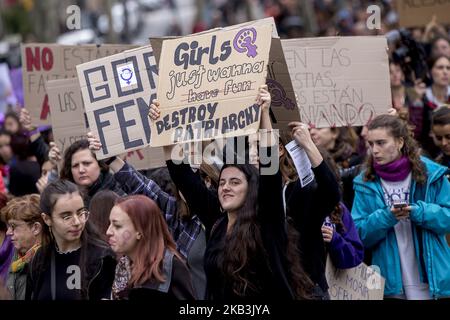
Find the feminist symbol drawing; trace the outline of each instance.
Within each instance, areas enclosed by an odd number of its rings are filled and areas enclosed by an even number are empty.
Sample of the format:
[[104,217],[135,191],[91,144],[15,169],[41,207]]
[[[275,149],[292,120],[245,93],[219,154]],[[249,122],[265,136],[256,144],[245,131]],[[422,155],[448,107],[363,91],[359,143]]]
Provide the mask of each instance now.
[[235,50],[240,53],[244,53],[247,52],[247,56],[252,58],[256,57],[257,53],[256,48],[257,50],[257,46],[255,44],[257,36],[257,31],[253,28],[245,28],[238,32],[235,37],[233,41],[233,45]]
[[133,72],[130,68],[126,67],[124,68],[123,68],[120,74],[121,79],[125,81],[128,85],[130,85],[132,77],[133,77]]
[[293,110],[296,108],[296,104],[289,98],[286,96],[286,92],[279,82],[276,81],[271,79],[267,79],[266,83],[267,83],[269,91],[271,95],[272,99],[271,104],[274,106],[279,107],[283,107],[289,110]]

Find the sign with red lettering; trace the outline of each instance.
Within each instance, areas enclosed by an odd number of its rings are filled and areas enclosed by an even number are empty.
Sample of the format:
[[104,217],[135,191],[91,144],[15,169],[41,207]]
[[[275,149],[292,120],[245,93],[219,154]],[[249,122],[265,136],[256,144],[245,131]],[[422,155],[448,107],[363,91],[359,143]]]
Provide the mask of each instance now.
[[38,125],[50,125],[50,110],[49,101],[45,85],[46,81],[60,79],[72,78],[76,76],[76,71],[75,66],[81,63],[118,53],[124,50],[136,47],[131,45],[92,45],[70,46],[65,45],[32,43],[33,44],[23,44],[21,48],[22,61],[23,83],[25,107],[30,111],[33,124]]

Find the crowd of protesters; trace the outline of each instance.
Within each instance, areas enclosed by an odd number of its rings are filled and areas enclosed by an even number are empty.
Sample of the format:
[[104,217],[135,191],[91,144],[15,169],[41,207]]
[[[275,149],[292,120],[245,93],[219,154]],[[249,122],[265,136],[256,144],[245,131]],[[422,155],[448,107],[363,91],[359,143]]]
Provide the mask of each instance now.
[[[232,157],[246,160],[245,164],[204,161],[200,166],[191,165],[172,145],[164,147],[166,167],[148,172],[138,171],[119,156],[98,161],[94,153],[102,146],[93,134],[70,145],[63,155],[53,141],[50,128],[36,129],[25,106],[8,108],[0,133],[0,298],[19,300],[197,300],[229,301],[262,298],[277,300],[298,299],[330,300],[325,272],[328,255],[335,268],[348,269],[362,264],[376,265],[385,279],[384,299],[437,299],[450,297],[450,248],[446,238],[450,231],[450,52],[448,30],[433,19],[426,28],[416,28],[398,38],[388,36],[392,105],[363,127],[311,128],[301,122],[291,122],[288,130],[275,134],[270,117],[271,96],[265,85],[260,87],[256,99],[261,108],[259,151],[278,164],[275,174],[261,173],[272,163],[250,161],[248,148]],[[364,0],[350,8],[345,1],[316,1],[303,8],[294,1],[259,1],[264,13],[274,16],[281,35],[292,37],[311,35],[353,35],[372,34],[361,25],[365,18]],[[243,2],[217,2],[203,6],[211,20],[197,20],[195,31],[236,22],[231,14],[213,15],[218,8],[227,13],[238,11]],[[293,140],[306,151],[314,178],[309,184],[303,185],[286,145]],[[421,50],[420,62],[425,71],[421,76],[411,72],[411,60],[398,59],[397,50],[406,44],[402,37],[408,37],[415,45],[408,50]],[[382,1],[384,32],[396,26],[397,18],[388,1]],[[154,99],[149,109],[149,120],[158,120],[161,104]],[[309,10],[315,18],[301,16]]]

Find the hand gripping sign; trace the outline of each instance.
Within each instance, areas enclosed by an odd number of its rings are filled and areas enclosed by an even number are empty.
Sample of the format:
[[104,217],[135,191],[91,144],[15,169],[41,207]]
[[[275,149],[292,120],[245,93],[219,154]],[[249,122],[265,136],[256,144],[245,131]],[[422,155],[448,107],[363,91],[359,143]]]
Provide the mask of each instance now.
[[161,117],[152,124],[152,146],[162,146],[175,143],[206,140],[220,137],[250,134],[259,128],[260,109],[255,100],[259,86],[265,83],[271,40],[272,24],[259,25],[224,31],[209,32],[204,34],[163,41],[160,62],[160,73],[157,96],[161,104]]

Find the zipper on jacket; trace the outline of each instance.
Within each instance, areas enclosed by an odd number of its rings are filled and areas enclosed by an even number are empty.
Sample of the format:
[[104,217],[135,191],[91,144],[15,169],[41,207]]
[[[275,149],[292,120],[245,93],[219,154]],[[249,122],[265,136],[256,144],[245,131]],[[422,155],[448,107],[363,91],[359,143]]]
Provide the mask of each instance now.
[[102,269],[103,265],[103,257],[101,260],[100,267],[97,272],[94,276],[89,282],[87,288],[87,300],[89,300],[89,292],[90,286],[91,284],[100,273]]

